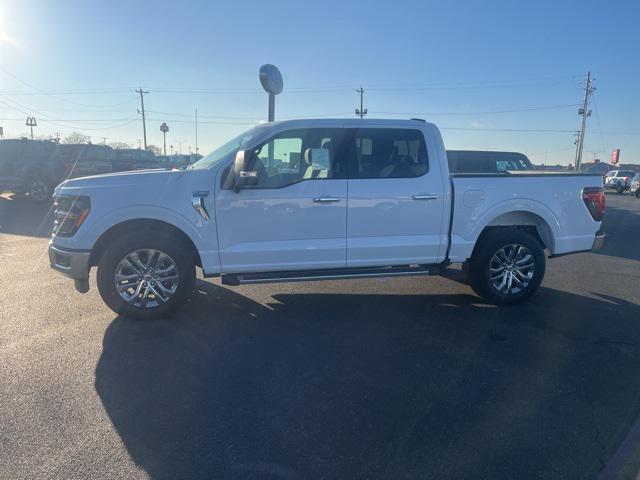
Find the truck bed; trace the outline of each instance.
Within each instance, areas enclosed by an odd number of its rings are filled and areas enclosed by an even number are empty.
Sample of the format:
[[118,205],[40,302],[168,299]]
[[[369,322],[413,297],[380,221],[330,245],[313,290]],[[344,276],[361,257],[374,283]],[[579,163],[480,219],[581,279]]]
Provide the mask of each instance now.
[[598,174],[575,172],[520,171],[514,172],[486,174],[482,173],[451,174],[452,200],[450,261],[463,261],[469,257],[480,233],[486,226],[519,225],[529,225],[536,228],[550,253],[554,255],[592,249],[597,224],[590,215],[582,198],[582,192],[585,187],[603,187],[602,177]]

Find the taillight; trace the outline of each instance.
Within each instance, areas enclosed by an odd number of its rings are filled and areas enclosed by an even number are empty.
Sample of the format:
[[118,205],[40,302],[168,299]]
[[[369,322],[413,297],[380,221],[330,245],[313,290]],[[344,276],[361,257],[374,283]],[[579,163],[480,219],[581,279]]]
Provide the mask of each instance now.
[[582,192],[583,200],[592,217],[596,221],[601,221],[604,215],[606,202],[603,188],[599,187],[585,187]]

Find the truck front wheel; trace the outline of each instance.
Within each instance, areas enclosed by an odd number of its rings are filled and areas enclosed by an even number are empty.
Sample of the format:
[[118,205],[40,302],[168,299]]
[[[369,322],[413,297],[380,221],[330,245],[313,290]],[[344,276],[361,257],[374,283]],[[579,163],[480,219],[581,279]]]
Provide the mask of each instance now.
[[139,319],[152,319],[165,317],[181,306],[190,296],[193,290],[195,281],[195,268],[194,259],[189,249],[182,242],[171,235],[160,232],[148,232],[146,233],[134,233],[115,242],[101,255],[98,265],[97,276],[98,289],[103,300],[114,312],[124,316]]
[[525,231],[514,229],[491,229],[481,235],[469,263],[469,280],[474,291],[487,300],[496,304],[514,304],[524,301],[537,291],[542,281],[545,271],[545,260],[543,248],[537,238]]

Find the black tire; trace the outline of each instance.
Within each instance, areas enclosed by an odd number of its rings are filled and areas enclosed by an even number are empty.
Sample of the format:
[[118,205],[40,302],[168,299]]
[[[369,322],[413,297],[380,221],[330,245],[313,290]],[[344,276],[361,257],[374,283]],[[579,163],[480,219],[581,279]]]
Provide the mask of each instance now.
[[[196,276],[194,259],[191,251],[180,239],[171,234],[160,232],[137,232],[117,240],[102,254],[98,262],[97,277],[98,289],[103,300],[115,313],[128,317],[138,319],[156,319],[166,317],[184,304],[192,294]],[[128,254],[138,251],[151,251],[151,250],[166,254],[177,269],[177,283],[174,293],[165,300],[160,297],[156,297],[149,289],[145,289],[149,296],[144,296],[147,300],[146,307],[141,298],[142,290],[138,296],[131,295],[134,299],[128,302],[120,294],[116,288],[116,272],[120,263]],[[159,279],[153,276],[153,260],[147,259],[146,264],[150,265],[147,271],[142,271],[143,275],[131,280],[137,284],[130,284],[134,291],[141,277],[145,281],[144,286],[155,284],[158,292],[162,292],[158,287]],[[173,287],[173,283],[164,281],[163,287]],[[144,260],[136,266],[145,265]],[[131,270],[132,275],[141,275]],[[137,306],[133,303],[142,303]]]
[[622,194],[624,192],[624,188],[619,182],[616,187],[616,191],[618,194]]
[[[468,279],[474,291],[489,302],[501,305],[508,305],[520,303],[535,293],[539,288],[545,273],[545,256],[542,246],[537,238],[525,231],[514,228],[499,228],[489,230],[481,235],[469,263],[469,270]],[[515,272],[518,262],[511,262],[508,258],[506,263],[510,263],[509,267],[504,267],[504,276],[491,271],[492,267],[496,266],[496,259],[505,258],[501,251],[504,247],[508,251],[521,251],[525,256],[531,254],[533,264],[533,268],[522,269],[525,274]],[[511,276],[517,280],[512,279],[506,292],[501,291],[495,286],[491,278],[492,273],[499,276],[504,283]],[[512,249],[509,245],[518,245],[526,248],[522,250]],[[522,282],[527,285],[522,288],[513,282]],[[520,265],[526,268],[530,263],[529,259],[525,264]],[[527,277],[531,272],[531,278]]]
[[36,177],[28,183],[26,194],[27,193],[30,200],[36,203],[41,204],[52,201],[53,188],[50,182],[47,178],[43,177]]
[[636,198],[640,198],[640,188],[638,188],[635,193]]

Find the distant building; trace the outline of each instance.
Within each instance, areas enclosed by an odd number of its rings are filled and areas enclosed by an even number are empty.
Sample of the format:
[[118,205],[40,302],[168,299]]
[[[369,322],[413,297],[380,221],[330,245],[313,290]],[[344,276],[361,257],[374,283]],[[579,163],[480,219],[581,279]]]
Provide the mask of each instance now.
[[581,170],[592,173],[601,173],[603,175],[616,168],[607,162],[595,161],[593,162],[586,162],[581,165]]

